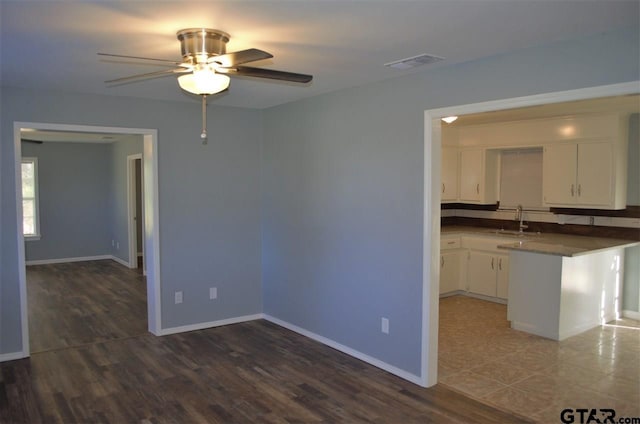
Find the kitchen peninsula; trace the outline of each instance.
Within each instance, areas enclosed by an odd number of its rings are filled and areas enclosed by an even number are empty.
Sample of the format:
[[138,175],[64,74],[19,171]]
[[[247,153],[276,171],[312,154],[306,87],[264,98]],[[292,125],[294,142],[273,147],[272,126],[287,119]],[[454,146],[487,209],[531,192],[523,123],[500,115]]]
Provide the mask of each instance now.
[[[442,268],[446,269],[448,257],[447,246],[457,247],[460,259],[460,283],[447,286],[474,296],[507,303],[507,316],[512,328],[556,340],[562,340],[616,318],[616,314],[620,312],[625,248],[640,245],[639,241],[569,235],[507,232],[486,228],[447,226],[442,228]],[[476,269],[470,270],[475,261],[484,261],[489,272],[495,271],[492,286],[478,280],[486,279],[482,272]]]
[[620,312],[623,277],[624,248],[640,244],[632,241],[578,236],[548,235],[536,240],[524,240],[499,246],[510,251],[509,296],[507,316],[512,328],[556,340],[562,340],[617,318]]

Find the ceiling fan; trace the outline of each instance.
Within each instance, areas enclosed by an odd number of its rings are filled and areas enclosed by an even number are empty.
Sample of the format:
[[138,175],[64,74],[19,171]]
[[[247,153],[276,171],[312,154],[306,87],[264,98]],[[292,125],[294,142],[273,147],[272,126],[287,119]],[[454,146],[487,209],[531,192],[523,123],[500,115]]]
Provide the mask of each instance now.
[[259,78],[277,80],[303,84],[310,82],[314,78],[310,75],[245,66],[242,64],[272,58],[270,53],[253,48],[230,53],[226,53],[226,44],[230,39],[230,35],[222,31],[204,28],[189,28],[177,31],[177,37],[181,44],[182,62],[161,59],[104,53],[97,53],[102,56],[150,61],[163,66],[170,66],[172,69],[134,75],[105,81],[108,84],[114,85],[148,79],[173,75],[177,76],[179,86],[184,90],[202,96],[202,108],[203,126],[201,138],[205,145],[207,138],[206,125],[206,99],[208,95],[219,93],[228,89],[231,77],[235,76]]

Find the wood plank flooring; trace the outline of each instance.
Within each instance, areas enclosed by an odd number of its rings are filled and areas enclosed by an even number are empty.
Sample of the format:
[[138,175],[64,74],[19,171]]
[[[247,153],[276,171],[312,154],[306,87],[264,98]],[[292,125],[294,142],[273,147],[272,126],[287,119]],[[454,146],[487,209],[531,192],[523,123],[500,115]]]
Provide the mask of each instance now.
[[140,269],[130,269],[110,260],[28,266],[26,270],[27,283],[30,342],[32,353],[143,334],[147,331],[146,281]]
[[29,359],[0,364],[0,422],[59,423],[92,422],[130,423],[134,422],[175,423],[201,422],[205,423],[361,423],[511,423],[527,421],[517,416],[505,413],[440,386],[424,389],[295,333],[261,320],[181,334],[159,337],[148,334],[35,354]]
[[[67,347],[63,346],[33,354],[29,359],[0,363],[0,423],[354,423],[514,423],[531,421],[478,402],[440,385],[427,389],[422,388],[319,343],[263,320],[161,337],[146,332],[123,337],[113,329],[97,331],[93,341]],[[117,278],[103,275],[100,279],[103,293],[119,293]],[[78,316],[92,315],[91,311],[108,315],[106,306],[88,305],[74,307]],[[67,273],[82,275],[81,264],[67,267],[53,267],[59,274],[59,281],[67,281]],[[118,275],[121,271],[108,264],[96,264],[104,267],[104,273]],[[57,328],[70,340],[76,340],[71,329]],[[59,287],[66,296],[73,296],[74,291]]]

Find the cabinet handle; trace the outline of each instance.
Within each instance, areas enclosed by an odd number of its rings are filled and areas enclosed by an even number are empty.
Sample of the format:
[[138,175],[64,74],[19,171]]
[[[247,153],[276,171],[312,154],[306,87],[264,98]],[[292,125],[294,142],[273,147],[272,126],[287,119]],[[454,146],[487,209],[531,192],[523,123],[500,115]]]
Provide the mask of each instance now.
[[441,256],[441,267],[444,267],[444,258],[445,257]]
[[494,258],[492,258],[491,265],[492,270],[495,269],[494,266]]
[[570,188],[571,196],[574,197],[574,184],[571,184],[571,190]]
[[581,184],[578,184],[577,192],[578,196],[581,196]]
[[499,270],[501,271],[502,269],[502,258],[499,258],[498,265]]
[[479,183],[478,182],[476,189],[478,195],[479,193]]
[[442,193],[445,193],[445,183],[442,183]]

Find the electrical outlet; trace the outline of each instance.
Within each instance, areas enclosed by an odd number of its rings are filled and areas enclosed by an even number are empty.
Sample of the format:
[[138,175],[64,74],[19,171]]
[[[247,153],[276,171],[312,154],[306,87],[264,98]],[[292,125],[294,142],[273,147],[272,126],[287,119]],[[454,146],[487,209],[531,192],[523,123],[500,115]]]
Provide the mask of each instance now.
[[181,304],[183,301],[183,292],[181,291],[176,291],[175,294],[175,304]]
[[217,288],[215,287],[210,287],[209,292],[209,299],[212,300],[217,299]]
[[119,242],[116,242],[116,249],[119,250]]
[[381,320],[381,329],[382,333],[387,334],[389,334],[389,319],[383,317]]

